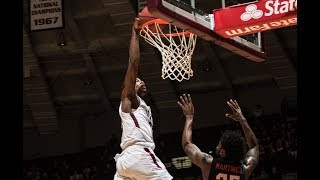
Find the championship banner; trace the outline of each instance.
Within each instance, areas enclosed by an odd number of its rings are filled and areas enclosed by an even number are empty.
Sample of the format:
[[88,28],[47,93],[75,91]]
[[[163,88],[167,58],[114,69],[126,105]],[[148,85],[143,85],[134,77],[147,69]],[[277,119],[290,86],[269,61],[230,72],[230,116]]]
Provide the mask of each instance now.
[[30,30],[32,31],[41,30],[45,30],[57,28],[63,28],[64,25],[63,20],[63,9],[62,0],[29,0],[30,4]]
[[289,26],[297,25],[297,0],[259,0],[259,1],[243,4],[228,7],[216,10],[213,10],[215,24],[214,31],[218,34],[226,38],[228,38],[265,31],[273,29],[281,28]]

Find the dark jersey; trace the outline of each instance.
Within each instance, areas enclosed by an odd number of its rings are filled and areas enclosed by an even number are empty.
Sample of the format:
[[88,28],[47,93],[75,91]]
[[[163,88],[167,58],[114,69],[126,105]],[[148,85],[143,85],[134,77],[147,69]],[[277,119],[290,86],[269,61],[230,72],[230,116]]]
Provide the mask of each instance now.
[[220,158],[216,158],[218,159],[214,159],[211,165],[210,173],[209,176],[209,180],[245,180],[245,171],[243,165],[239,162],[233,162],[224,160]]

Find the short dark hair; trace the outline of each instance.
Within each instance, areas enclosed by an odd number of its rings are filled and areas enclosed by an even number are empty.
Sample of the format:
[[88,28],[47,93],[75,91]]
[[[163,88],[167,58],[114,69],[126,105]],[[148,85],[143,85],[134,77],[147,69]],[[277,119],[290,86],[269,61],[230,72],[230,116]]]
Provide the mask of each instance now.
[[244,159],[246,149],[246,145],[243,137],[240,131],[234,131],[226,130],[222,135],[220,139],[221,147],[222,148],[225,150],[226,155],[226,159],[234,161],[239,162]]

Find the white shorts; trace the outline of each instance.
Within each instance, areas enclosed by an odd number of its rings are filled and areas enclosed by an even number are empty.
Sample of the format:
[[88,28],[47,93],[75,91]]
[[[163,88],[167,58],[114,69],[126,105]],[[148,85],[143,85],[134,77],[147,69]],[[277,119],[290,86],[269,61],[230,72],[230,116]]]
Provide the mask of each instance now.
[[160,160],[154,153],[152,149],[136,145],[126,148],[122,153],[115,156],[117,172],[114,176],[114,180],[169,180],[174,179],[168,172],[165,166]]

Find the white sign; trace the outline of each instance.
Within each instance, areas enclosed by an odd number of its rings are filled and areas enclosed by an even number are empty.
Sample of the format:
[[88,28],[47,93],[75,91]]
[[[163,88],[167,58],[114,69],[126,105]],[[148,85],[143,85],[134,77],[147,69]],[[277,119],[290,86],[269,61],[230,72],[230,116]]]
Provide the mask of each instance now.
[[62,9],[63,11],[62,4],[62,0],[29,0],[30,2],[30,29],[31,31],[38,30],[44,30],[56,28],[62,28],[63,26],[63,14]]

